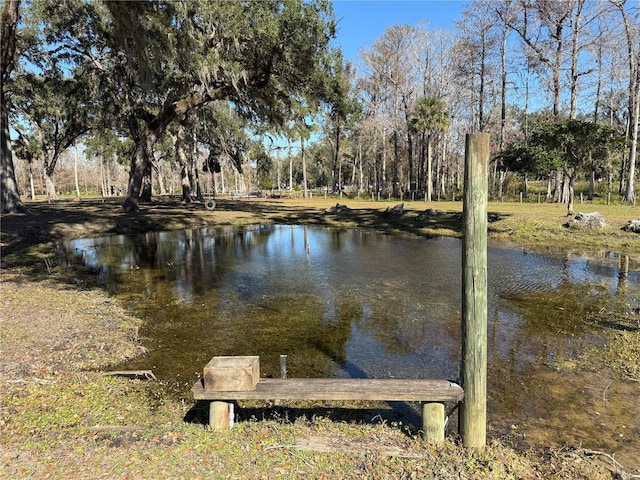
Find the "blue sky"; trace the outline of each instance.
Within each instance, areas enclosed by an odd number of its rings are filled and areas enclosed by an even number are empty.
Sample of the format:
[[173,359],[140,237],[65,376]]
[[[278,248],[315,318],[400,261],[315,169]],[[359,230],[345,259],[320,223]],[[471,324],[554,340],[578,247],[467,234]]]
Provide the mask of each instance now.
[[405,24],[414,25],[422,21],[427,21],[430,30],[441,29],[454,30],[455,26],[454,22],[458,19],[463,7],[467,2],[459,0],[415,0],[411,1],[373,0],[334,0],[333,5],[336,18],[338,22],[338,29],[336,43],[342,47],[345,60],[354,62],[358,60],[358,53],[362,48],[369,47],[382,35],[386,28],[396,24]]

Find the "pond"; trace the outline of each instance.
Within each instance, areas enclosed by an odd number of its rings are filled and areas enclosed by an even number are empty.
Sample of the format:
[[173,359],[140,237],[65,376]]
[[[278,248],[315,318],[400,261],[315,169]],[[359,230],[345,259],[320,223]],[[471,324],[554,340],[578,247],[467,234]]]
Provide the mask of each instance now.
[[[202,229],[76,240],[64,243],[60,251],[68,263],[93,271],[105,288],[122,298],[132,313],[146,321],[141,333],[149,354],[124,366],[131,369],[152,369],[156,375],[185,394],[213,355],[260,355],[262,376],[280,376],[280,355],[286,354],[289,377],[459,378],[461,314],[461,240],[452,238],[422,238],[389,236],[365,230],[274,225],[238,228]],[[488,254],[488,410],[490,434],[504,436],[524,445],[578,445],[617,454],[617,460],[637,458],[640,447],[640,383],[611,380],[610,375],[572,367],[586,349],[603,347],[602,329],[584,320],[600,311],[637,311],[640,307],[640,259],[609,252],[594,254],[532,251],[490,242]]]

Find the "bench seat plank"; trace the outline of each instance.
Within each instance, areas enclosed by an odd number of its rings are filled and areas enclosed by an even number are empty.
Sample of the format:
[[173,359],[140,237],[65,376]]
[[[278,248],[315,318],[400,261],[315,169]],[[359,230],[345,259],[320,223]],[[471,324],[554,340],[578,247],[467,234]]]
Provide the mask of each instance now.
[[293,378],[283,379],[265,378],[258,381],[255,390],[247,391],[208,391],[204,390],[203,380],[198,380],[192,388],[192,392],[195,400],[242,400],[251,399],[274,400],[358,400],[381,401],[415,401],[430,402],[461,401],[465,395],[461,386],[447,380],[433,379],[364,379],[342,378]]

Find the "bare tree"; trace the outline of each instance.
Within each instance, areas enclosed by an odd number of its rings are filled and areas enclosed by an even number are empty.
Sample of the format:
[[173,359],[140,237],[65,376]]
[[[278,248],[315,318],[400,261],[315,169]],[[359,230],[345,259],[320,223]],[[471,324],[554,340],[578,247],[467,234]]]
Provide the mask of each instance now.
[[635,165],[637,161],[638,139],[638,124],[640,120],[640,23],[638,6],[628,7],[626,0],[618,1],[611,0],[620,13],[626,41],[629,78],[628,95],[628,126],[627,134],[630,142],[626,188],[624,192],[623,201],[635,202]]
[[520,0],[519,7],[519,14],[502,20],[515,32],[516,32],[526,46],[534,52],[538,61],[549,69],[552,79],[553,114],[556,119],[560,114],[561,76],[564,59],[564,49],[567,29],[571,18],[572,0],[536,0],[532,1]]
[[488,123],[486,115],[490,84],[493,80],[492,74],[495,69],[495,62],[493,56],[497,52],[498,40],[497,32],[494,28],[495,23],[494,11],[490,3],[484,2],[474,2],[463,8],[462,19],[456,23],[459,33],[458,41],[453,51],[456,70],[463,82],[471,82],[472,103],[471,108],[473,112],[473,131],[485,131]]

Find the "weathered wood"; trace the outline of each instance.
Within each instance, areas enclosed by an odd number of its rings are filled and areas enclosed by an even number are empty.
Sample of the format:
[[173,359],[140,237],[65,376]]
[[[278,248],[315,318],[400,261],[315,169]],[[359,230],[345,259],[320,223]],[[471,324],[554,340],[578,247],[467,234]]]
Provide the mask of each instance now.
[[259,356],[214,356],[204,368],[204,389],[209,390],[240,391],[253,389],[260,377],[259,360]]
[[150,380],[157,380],[156,376],[155,376],[151,370],[125,370],[121,371],[110,371],[101,373],[104,376],[122,376],[139,377],[143,377]]
[[[212,400],[210,408],[210,427],[216,430],[222,430],[233,424],[233,404],[224,401],[253,399],[268,400],[336,400],[351,401],[358,400],[381,401],[416,401],[425,402],[422,408],[423,418],[422,426],[425,440],[438,444],[444,440],[445,417],[443,403],[448,401],[459,402],[464,398],[464,391],[460,386],[447,380],[415,379],[299,379],[260,379],[254,390],[244,391],[219,391],[205,390],[203,380],[197,380],[192,389],[195,400]],[[228,416],[226,425],[224,419],[225,410]]]
[[422,428],[425,439],[435,444],[440,444],[444,442],[445,414],[444,403],[428,402],[422,404]]
[[459,430],[464,445],[471,448],[482,449],[486,446],[486,391],[487,369],[487,218],[488,184],[489,134],[485,133],[467,134],[466,141],[463,213],[463,248],[462,271],[463,290],[462,295],[462,383],[465,393],[465,399],[460,409]]
[[242,400],[251,399],[274,400],[348,400],[393,401],[430,401],[434,402],[461,401],[464,396],[464,391],[460,386],[447,380],[419,379],[345,379],[339,378],[325,379],[290,378],[286,379],[264,378],[258,382],[255,389],[250,391],[209,391],[204,389],[202,380],[198,380],[192,388],[192,392],[196,400]]
[[211,429],[218,431],[226,430],[230,428],[230,412],[232,412],[233,405],[227,402],[217,401],[213,401],[210,405],[209,421]]

